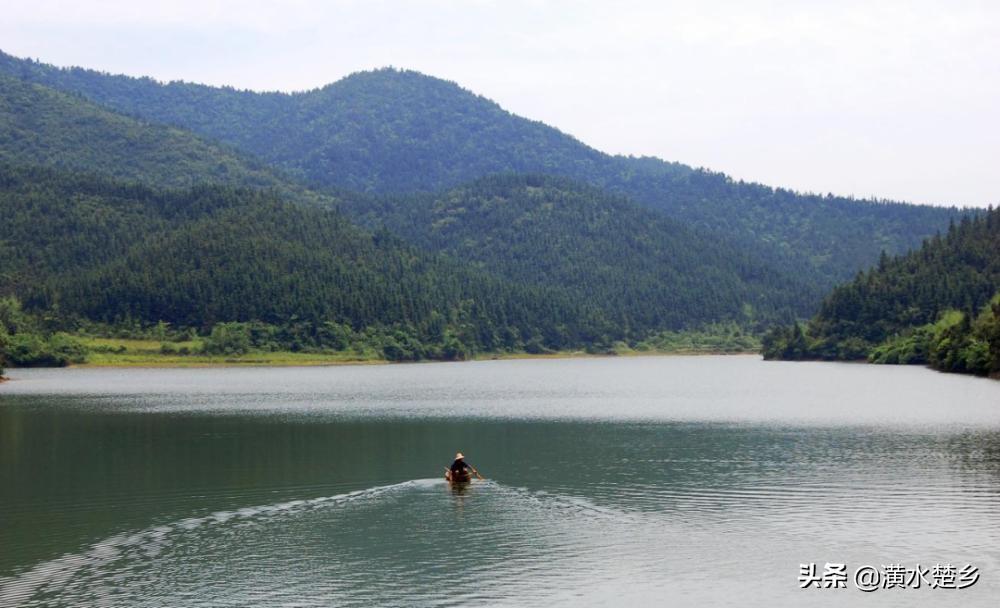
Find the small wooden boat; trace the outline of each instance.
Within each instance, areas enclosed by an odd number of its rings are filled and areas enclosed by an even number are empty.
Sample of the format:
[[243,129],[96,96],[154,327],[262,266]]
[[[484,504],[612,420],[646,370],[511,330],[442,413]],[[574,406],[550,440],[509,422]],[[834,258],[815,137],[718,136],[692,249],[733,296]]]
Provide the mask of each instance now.
[[466,472],[463,474],[459,474],[453,475],[451,469],[446,469],[445,478],[449,483],[467,483],[471,482],[472,478],[472,474],[470,472]]

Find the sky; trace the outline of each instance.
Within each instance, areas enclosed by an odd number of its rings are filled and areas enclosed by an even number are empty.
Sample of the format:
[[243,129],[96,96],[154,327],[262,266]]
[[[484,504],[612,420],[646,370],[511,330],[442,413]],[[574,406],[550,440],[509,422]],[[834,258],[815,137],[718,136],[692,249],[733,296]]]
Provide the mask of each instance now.
[[387,66],[411,69],[450,80],[494,100],[514,113],[550,124],[592,146],[610,153],[654,156],[727,173],[736,178],[805,191],[930,203],[986,206],[1000,201],[1000,1],[847,0],[811,1],[566,1],[502,0],[422,1],[110,0],[106,1],[2,0],[0,51],[63,66],[76,65],[111,72],[263,90],[303,90],[318,87],[357,71]]

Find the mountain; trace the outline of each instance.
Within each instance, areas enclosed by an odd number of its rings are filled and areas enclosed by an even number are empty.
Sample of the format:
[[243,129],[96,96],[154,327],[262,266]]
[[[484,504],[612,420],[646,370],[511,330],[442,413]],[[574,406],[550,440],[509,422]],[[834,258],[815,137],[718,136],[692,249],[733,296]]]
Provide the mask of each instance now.
[[765,357],[770,358],[797,359],[822,358],[827,359],[867,357],[874,362],[893,363],[928,363],[942,370],[981,373],[1000,372],[1000,209],[991,210],[978,218],[964,218],[959,224],[951,226],[946,235],[928,239],[919,250],[893,258],[884,256],[875,268],[858,274],[854,280],[833,290],[824,301],[819,311],[806,327],[784,328],[771,332],[765,341]]
[[181,127],[233,146],[314,185],[378,193],[444,190],[489,174],[515,172],[564,176],[627,196],[709,235],[751,249],[818,288],[827,289],[876,262],[881,252],[903,253],[944,228],[958,210],[795,193],[784,189],[734,181],[724,175],[658,159],[611,156],[598,151],[549,126],[513,115],[493,102],[451,83],[414,72],[388,69],[358,73],[320,89],[295,94],[260,93],[177,82],[165,84],[149,79],[111,75],[78,68],[64,69],[0,54],[0,72],[78,94],[115,110],[148,120]]
[[153,184],[178,187],[208,182],[260,187],[277,187],[280,183],[269,168],[225,146],[214,144],[181,129],[153,124],[117,114],[82,98],[16,79],[0,75],[0,161],[40,165],[69,170],[92,170],[97,168],[112,177],[143,181]]
[[46,168],[0,165],[0,206],[5,212],[0,226],[0,256],[4,261],[0,295],[18,295],[28,308],[49,312],[63,328],[82,320],[119,324],[167,322],[180,327],[208,328],[220,322],[253,321],[277,325],[305,323],[314,331],[325,323],[341,324],[355,331],[392,331],[432,350],[450,342],[455,353],[523,349],[532,343],[538,348],[570,348],[619,338],[614,327],[587,311],[587,307],[555,289],[519,285],[409,246],[388,234],[373,235],[358,228],[333,209],[288,202],[273,192],[207,184],[182,190],[154,188],[89,174],[69,173]]
[[410,358],[449,351],[605,347],[618,340],[637,341],[657,332],[728,321],[756,327],[807,314],[825,285],[880,250],[899,250],[949,217],[955,210],[801,196],[662,161],[606,156],[545,125],[510,115],[495,104],[442,81],[411,72],[388,70],[358,74],[317,91],[297,94],[257,93],[106,75],[81,69],[62,70],[0,54],[0,183],[5,221],[0,231],[0,294],[18,295],[32,311],[46,311],[58,326],[95,321],[113,324],[165,322],[205,330],[220,323],[243,320],[276,325],[333,323],[392,337]]
[[470,261],[484,269],[521,284],[561,287],[578,300],[593,303],[635,339],[657,330],[688,328],[715,321],[732,320],[744,325],[757,325],[807,314],[808,290],[804,285],[770,268],[753,254],[723,242],[709,242],[676,221],[619,196],[563,178],[547,176],[505,175],[487,177],[437,195],[389,196],[373,200],[356,199],[343,203],[343,209],[371,228],[384,228],[427,250],[443,253],[454,259]]
[[[548,301],[558,309],[542,345],[550,348],[641,339],[652,333],[726,320],[754,326],[805,314],[818,292],[773,269],[770,261],[719,242],[710,244],[677,222],[624,199],[562,178],[495,178],[448,192],[449,200],[466,198],[477,211],[466,216],[461,239],[476,246],[450,247],[421,238],[410,229],[418,219],[402,213],[424,209],[417,202],[434,198],[430,195],[376,197],[339,191],[335,197],[309,190],[248,157],[184,131],[125,116],[80,97],[0,75],[0,156],[12,169],[25,170],[17,192],[48,192],[45,205],[60,212],[13,215],[23,200],[10,197],[8,232],[1,245],[10,250],[9,260],[29,259],[31,263],[7,264],[0,290],[22,296],[31,310],[57,306],[62,313],[113,323],[135,320],[206,328],[218,322],[256,319],[276,323],[284,316],[317,320],[331,316],[356,326],[414,321],[397,308],[442,288],[417,281],[405,301],[372,295],[384,278],[365,279],[372,293],[345,295],[337,291],[341,270],[324,269],[330,285],[316,286],[317,277],[294,272],[282,275],[275,268],[294,267],[287,255],[308,233],[312,267],[328,266],[343,257],[336,243],[354,233],[345,225],[326,233],[330,244],[303,228],[302,210],[286,208],[265,217],[249,203],[185,220],[182,229],[166,221],[160,200],[175,205],[177,213],[193,207],[185,197],[203,196],[198,186],[223,186],[223,199],[235,198],[272,208],[276,201],[303,203],[303,207],[340,207],[376,230],[391,229],[427,252],[420,259],[450,258],[450,273],[479,281],[480,293],[470,287],[462,297],[480,299],[497,290]],[[480,320],[485,337],[477,337],[471,348],[522,348],[527,340],[543,336],[540,324],[521,325],[524,311],[510,314],[512,321]],[[512,217],[483,213],[482,197],[507,197],[507,213],[518,213],[522,240],[512,260],[516,236],[504,231]],[[227,283],[195,281],[170,264],[183,261],[225,276]],[[129,183],[146,204],[112,206],[90,194],[110,188],[117,202]],[[399,243],[382,233],[367,255],[375,259],[400,259]],[[257,252],[253,260],[214,257],[211,242],[239,243],[226,253]],[[56,205],[61,196],[78,202],[72,214]],[[357,296],[381,298],[364,306],[344,304]],[[113,187],[91,184],[98,174],[112,178]],[[495,330],[513,337],[496,340],[494,328],[510,325],[517,331]],[[80,191],[65,185],[81,181],[87,185]],[[401,274],[388,283],[406,284]],[[175,193],[169,196],[158,194],[164,187]],[[39,166],[54,168],[50,177]],[[363,276],[363,263],[352,274]],[[45,279],[48,291],[36,289]]]

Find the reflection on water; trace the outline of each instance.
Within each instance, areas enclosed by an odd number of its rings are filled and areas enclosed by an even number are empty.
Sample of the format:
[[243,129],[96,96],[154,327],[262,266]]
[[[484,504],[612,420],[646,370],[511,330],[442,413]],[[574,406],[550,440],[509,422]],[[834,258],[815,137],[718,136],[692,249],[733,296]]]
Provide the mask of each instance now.
[[[0,391],[0,605],[48,606],[611,605],[813,605],[995,605],[1000,581],[1000,384],[912,369],[835,365],[771,365],[744,356],[402,366],[311,370],[149,370],[130,375],[100,370],[22,371]],[[798,590],[800,562],[976,564],[983,574],[975,588],[953,591]],[[490,479],[451,488],[439,474],[458,449]]]

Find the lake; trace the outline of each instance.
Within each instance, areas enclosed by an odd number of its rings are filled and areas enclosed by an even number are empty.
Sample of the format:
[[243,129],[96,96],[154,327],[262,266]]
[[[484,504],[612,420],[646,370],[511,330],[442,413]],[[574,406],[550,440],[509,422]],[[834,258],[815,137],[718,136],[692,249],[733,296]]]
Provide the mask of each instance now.
[[[0,387],[0,606],[450,606],[732,605],[751,606],[995,606],[1000,593],[1000,382],[942,374],[919,368],[822,363],[764,362],[754,355],[526,360],[308,368],[8,370],[12,380]],[[964,590],[923,587],[858,591],[852,574],[863,565],[913,567],[974,566],[980,580]],[[846,564],[847,588],[800,589],[800,564]],[[442,479],[443,469],[459,449],[489,480],[453,490]]]

